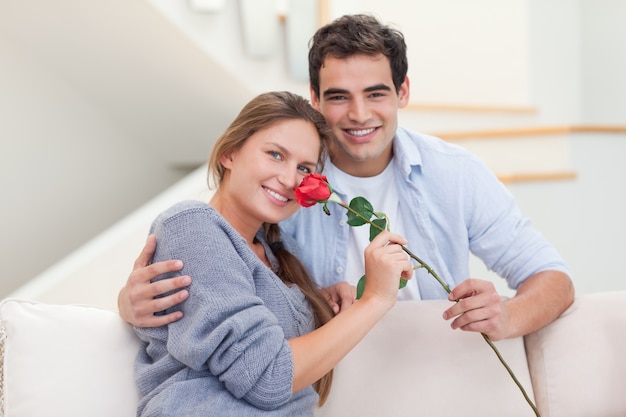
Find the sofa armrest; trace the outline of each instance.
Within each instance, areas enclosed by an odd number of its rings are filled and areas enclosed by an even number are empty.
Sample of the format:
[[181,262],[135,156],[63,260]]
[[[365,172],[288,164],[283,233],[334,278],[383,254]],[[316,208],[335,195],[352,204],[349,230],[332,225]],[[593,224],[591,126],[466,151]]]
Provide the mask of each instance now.
[[626,291],[617,291],[582,295],[576,298],[572,306],[553,323],[542,329],[525,337],[527,354],[537,405],[543,417],[587,417],[592,416],[613,417],[626,416],[626,360],[624,354],[626,350]]
[[139,342],[130,326],[122,321],[117,313],[96,307],[72,305],[52,305],[20,300],[6,299],[0,305],[0,332],[2,360],[0,364],[0,398],[0,415],[7,417],[116,417],[135,416],[137,403],[139,398],[134,381],[133,368]]

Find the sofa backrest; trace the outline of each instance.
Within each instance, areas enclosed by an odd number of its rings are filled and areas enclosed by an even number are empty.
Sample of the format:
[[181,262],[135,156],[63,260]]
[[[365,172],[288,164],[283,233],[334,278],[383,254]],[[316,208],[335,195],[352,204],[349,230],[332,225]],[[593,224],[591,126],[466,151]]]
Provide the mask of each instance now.
[[[346,416],[357,415],[361,417],[401,416],[534,416],[531,410],[493,353],[478,334],[451,330],[441,315],[448,301],[400,302],[336,368],[332,392],[326,405],[316,411],[316,417]],[[8,299],[0,304],[0,417],[134,417],[138,394],[134,383],[133,365],[139,342],[132,330],[115,312],[89,306],[43,304],[29,301]],[[535,398],[542,417],[626,417],[626,307],[626,291],[581,295],[562,316],[549,326],[525,337],[528,365],[522,338],[496,342],[499,350],[525,388]]]
[[[317,417],[358,415],[366,417],[423,415],[434,416],[449,416],[461,409],[464,416],[531,416],[530,409],[494,354],[478,334],[451,330],[441,315],[448,301],[400,302],[345,359],[336,370],[332,392],[326,405],[317,411]],[[2,403],[5,417],[133,417],[138,397],[133,376],[133,364],[139,343],[131,328],[114,312],[95,307],[72,305],[52,305],[20,300],[4,300],[0,305],[0,332],[3,336]],[[528,391],[532,394],[522,338],[498,342],[499,349]]]
[[[337,366],[328,402],[316,413],[316,417],[357,416],[429,417],[472,416],[515,417],[534,416],[532,410],[494,353],[479,334],[452,330],[449,323],[442,318],[443,311],[451,305],[446,299],[423,301],[403,301],[398,303],[348,356]],[[498,348],[532,399],[533,394],[522,337],[495,342]]]

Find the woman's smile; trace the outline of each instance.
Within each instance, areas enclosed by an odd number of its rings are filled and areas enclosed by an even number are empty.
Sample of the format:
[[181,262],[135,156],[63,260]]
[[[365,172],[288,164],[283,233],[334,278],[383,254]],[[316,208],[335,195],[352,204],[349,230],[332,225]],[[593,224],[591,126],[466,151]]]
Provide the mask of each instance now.
[[263,190],[272,197],[277,200],[283,203],[286,203],[292,200],[282,195],[275,191],[264,186],[262,186]]

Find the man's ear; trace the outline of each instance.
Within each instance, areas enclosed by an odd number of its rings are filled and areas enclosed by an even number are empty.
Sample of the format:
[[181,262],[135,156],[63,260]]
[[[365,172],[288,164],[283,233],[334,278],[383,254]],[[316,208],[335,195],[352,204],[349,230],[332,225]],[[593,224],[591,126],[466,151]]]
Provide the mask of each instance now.
[[409,77],[407,76],[404,81],[400,86],[400,88],[398,94],[399,101],[398,102],[398,106],[399,108],[403,108],[407,106],[409,102],[410,94],[410,86]]
[[311,104],[316,110],[320,111],[319,104],[319,98],[315,93],[312,86],[309,87],[310,95],[310,100]]

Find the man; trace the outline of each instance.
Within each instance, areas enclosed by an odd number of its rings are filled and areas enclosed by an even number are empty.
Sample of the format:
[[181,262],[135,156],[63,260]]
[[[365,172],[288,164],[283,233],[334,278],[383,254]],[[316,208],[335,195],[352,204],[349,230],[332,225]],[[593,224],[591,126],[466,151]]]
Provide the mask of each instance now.
[[[427,262],[452,289],[450,295],[423,270],[417,270],[414,277],[398,296],[402,299],[446,298],[456,302],[443,312],[443,319],[450,320],[452,328],[485,333],[493,340],[516,337],[530,333],[552,322],[573,302],[574,292],[567,266],[555,250],[521,215],[511,195],[478,159],[464,150],[433,137],[412,132],[398,126],[398,110],[409,103],[408,65],[403,35],[366,15],[343,16],[318,30],[311,41],[309,64],[311,102],[325,117],[336,137],[325,173],[334,189],[346,202],[357,195],[367,198],[376,210],[387,213],[393,230],[407,238],[411,251]],[[282,233],[296,240],[300,249],[299,256],[321,286],[326,287],[346,280],[354,285],[363,272],[363,249],[368,243],[366,227],[349,227],[345,222],[345,211],[336,205],[329,205],[332,214],[329,218],[317,207],[299,210],[294,216],[281,224]],[[192,279],[186,276],[149,283],[157,275],[182,268],[180,262],[173,261],[147,266],[156,242],[151,238],[138,259],[118,302],[122,317],[134,324],[144,326],[162,325],[181,318],[180,312],[158,317],[152,314],[185,299],[189,295],[186,289],[155,300],[156,295],[182,288]],[[516,292],[514,298],[502,299],[489,280],[468,279],[470,251],[482,259],[488,267],[503,277]],[[352,292],[339,284],[330,297],[343,309],[352,301]]]

